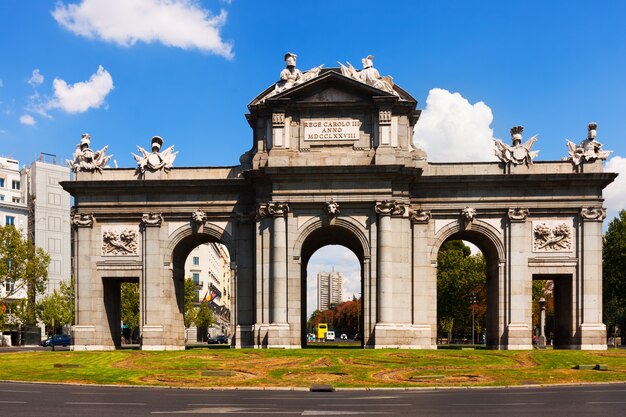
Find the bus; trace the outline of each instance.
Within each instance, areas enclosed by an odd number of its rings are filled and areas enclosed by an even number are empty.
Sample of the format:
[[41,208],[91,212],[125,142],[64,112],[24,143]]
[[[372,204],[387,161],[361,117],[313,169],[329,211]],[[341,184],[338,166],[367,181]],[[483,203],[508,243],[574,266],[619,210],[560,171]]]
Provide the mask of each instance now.
[[316,336],[318,340],[323,340],[325,337],[328,330],[328,325],[325,323],[319,323],[317,326]]

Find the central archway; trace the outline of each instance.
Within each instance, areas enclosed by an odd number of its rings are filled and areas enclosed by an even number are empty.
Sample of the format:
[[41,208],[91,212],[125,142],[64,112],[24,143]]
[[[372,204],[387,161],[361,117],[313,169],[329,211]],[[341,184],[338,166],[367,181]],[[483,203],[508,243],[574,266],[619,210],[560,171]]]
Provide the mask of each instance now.
[[330,245],[339,245],[353,252],[359,262],[361,274],[360,278],[361,308],[358,328],[362,329],[361,344],[366,346],[370,342],[372,329],[375,317],[368,317],[364,312],[369,310],[364,306],[370,305],[372,301],[371,294],[368,290],[370,273],[369,268],[370,251],[364,231],[360,225],[347,219],[337,219],[331,223],[314,220],[305,226],[296,244],[294,252],[300,255],[301,315],[301,346],[306,347],[307,312],[306,306],[307,300],[307,267],[314,253],[321,248]]

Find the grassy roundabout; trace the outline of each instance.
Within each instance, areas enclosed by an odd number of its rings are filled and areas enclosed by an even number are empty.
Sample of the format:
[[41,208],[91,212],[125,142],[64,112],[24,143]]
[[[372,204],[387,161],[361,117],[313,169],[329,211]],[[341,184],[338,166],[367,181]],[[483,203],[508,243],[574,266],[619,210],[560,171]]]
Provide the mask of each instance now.
[[[373,350],[328,348],[293,350],[209,349],[204,348],[183,351],[151,352],[126,350],[103,352],[40,352],[5,353],[1,355],[0,380],[20,381],[70,382],[92,384],[118,384],[187,387],[308,387],[313,384],[331,384],[336,387],[454,387],[626,381],[626,350],[594,351],[562,351],[544,350],[522,351],[450,350]],[[596,365],[607,365],[608,371],[573,369],[578,365]]]

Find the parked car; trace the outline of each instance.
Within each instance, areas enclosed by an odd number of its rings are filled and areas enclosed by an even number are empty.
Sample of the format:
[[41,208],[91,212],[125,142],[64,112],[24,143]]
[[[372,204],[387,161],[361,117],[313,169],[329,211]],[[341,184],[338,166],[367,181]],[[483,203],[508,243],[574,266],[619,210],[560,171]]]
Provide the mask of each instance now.
[[340,339],[342,340],[346,340],[348,339],[347,334],[343,333],[340,335]]
[[333,331],[327,331],[325,336],[325,340],[328,341],[335,341],[335,332]]
[[215,337],[209,337],[207,341],[208,344],[227,344],[229,343],[228,336],[224,335],[219,335]]
[[44,347],[53,346],[65,346],[63,347],[70,345],[72,342],[71,336],[65,334],[61,334],[59,335],[55,335],[44,340],[39,344]]

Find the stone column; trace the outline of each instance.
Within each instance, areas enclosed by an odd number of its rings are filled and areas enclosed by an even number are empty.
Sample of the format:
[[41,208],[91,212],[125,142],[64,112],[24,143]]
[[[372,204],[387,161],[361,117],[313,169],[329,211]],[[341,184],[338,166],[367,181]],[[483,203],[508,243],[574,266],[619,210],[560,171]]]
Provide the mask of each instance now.
[[602,322],[602,223],[606,216],[606,209],[599,207],[590,207],[581,209],[580,215],[582,223],[580,240],[582,239],[581,249],[582,273],[582,305],[577,307],[581,314],[582,322],[580,329],[580,349],[606,350],[606,327]]
[[284,202],[271,202],[266,205],[267,214],[273,217],[271,233],[270,268],[270,326],[268,334],[268,347],[290,347],[290,329],[287,319],[288,295],[287,280],[287,241],[286,218],[289,208],[288,204]]
[[[508,210],[508,215],[510,228],[508,253],[510,268],[508,278],[509,294],[505,295],[505,324],[507,331],[506,349],[512,350],[517,349],[532,349],[532,278],[528,269],[528,225],[527,220],[530,210],[523,208],[513,208]],[[510,316],[506,317],[506,311],[510,312]]]
[[72,218],[75,236],[74,262],[75,290],[76,294],[75,307],[76,316],[75,323],[72,327],[73,343],[71,350],[111,350],[115,348],[107,323],[103,300],[103,285],[99,277],[92,273],[92,258],[95,254],[94,252],[101,244],[100,240],[93,228],[95,220],[92,214],[76,214]]
[[540,312],[539,323],[540,333],[537,339],[537,345],[541,347],[545,347],[546,343],[545,329],[546,309],[546,300],[542,297],[539,301]]
[[160,213],[147,213],[142,216],[143,247],[142,252],[143,273],[140,282],[140,318],[141,324],[142,350],[184,350],[184,324],[178,307],[174,285],[182,285],[182,283],[173,282],[173,274],[172,270],[164,268],[161,249],[161,227],[163,219]]
[[392,240],[391,217],[392,213],[396,210],[396,202],[392,200],[386,200],[376,204],[375,209],[378,216],[378,275],[378,323],[393,323],[393,275]]

